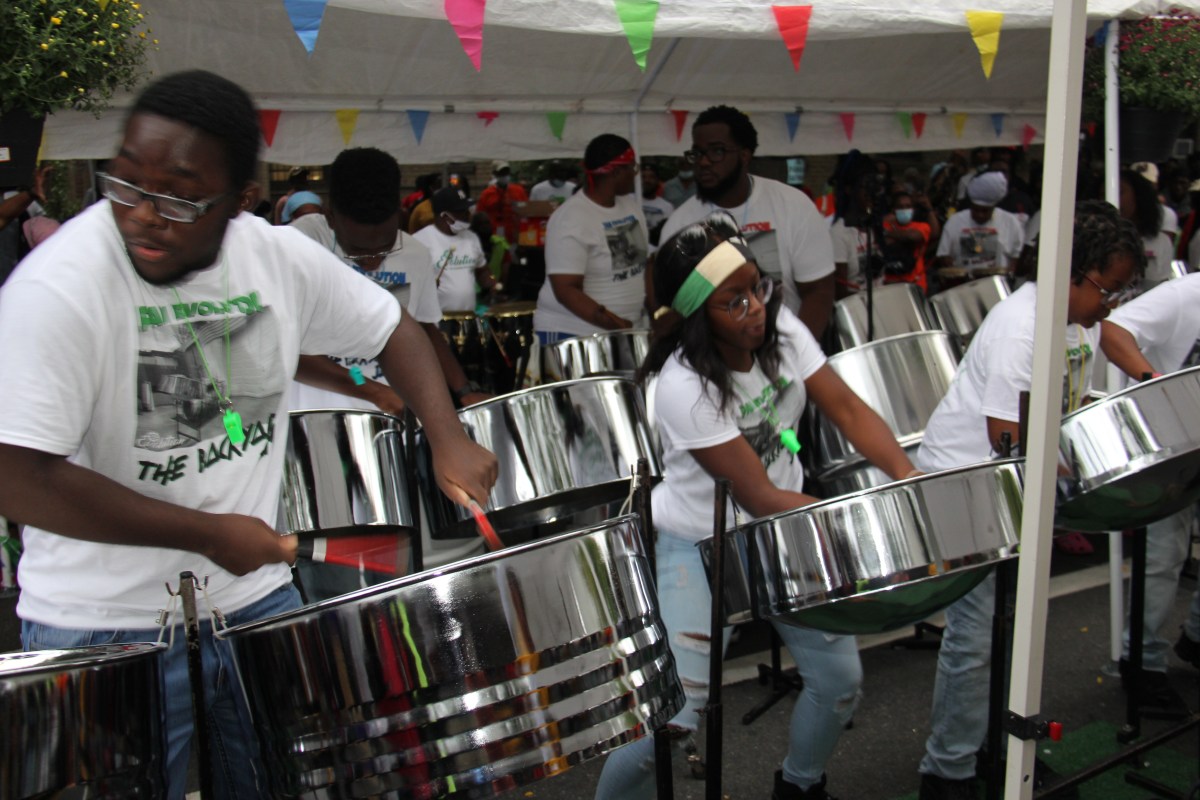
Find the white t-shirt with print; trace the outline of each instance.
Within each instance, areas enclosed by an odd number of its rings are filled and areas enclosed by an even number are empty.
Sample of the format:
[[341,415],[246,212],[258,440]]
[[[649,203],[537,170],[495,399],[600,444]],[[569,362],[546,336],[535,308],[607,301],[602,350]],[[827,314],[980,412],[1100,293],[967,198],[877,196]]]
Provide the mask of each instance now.
[[432,271],[441,312],[474,310],[476,306],[476,285],[475,270],[485,265],[486,261],[478,236],[472,231],[468,230],[456,235],[445,235],[434,225],[429,225],[414,234],[414,238],[428,248],[432,257]]
[[833,250],[829,226],[812,201],[800,190],[772,179],[751,175],[751,191],[746,203],[733,208],[723,209],[694,196],[677,208],[664,227],[660,240],[664,243],[679,230],[722,210],[727,211],[738,224],[756,258],[759,267],[766,274],[782,282],[784,305],[795,313],[799,311],[800,299],[796,284],[812,282],[833,274],[834,270]]
[[[400,320],[401,309],[389,295],[358,276],[300,233],[244,213],[229,223],[217,263],[170,286],[154,286],[140,279],[129,261],[107,200],[85,210],[34,251],[0,292],[0,442],[65,457],[147,497],[206,512],[247,514],[273,526],[277,516],[288,428],[286,396],[300,353],[378,353]],[[291,581],[287,564],[270,564],[239,578],[198,554],[172,549],[101,544],[25,527],[18,613],[22,618],[54,626],[79,629],[154,628],[157,610],[169,604],[164,584],[177,585],[182,570],[207,578],[211,602],[229,612],[240,609]],[[241,417],[246,441],[233,446],[227,436],[213,383]]]
[[1160,231],[1155,237],[1142,237],[1147,264],[1142,282],[1144,288],[1152,288],[1175,277],[1171,265],[1174,258],[1174,246],[1170,238],[1164,233]]
[[[929,419],[916,461],[921,469],[929,472],[983,462],[996,457],[987,436],[987,417],[1019,423],[1019,393],[1030,390],[1033,359],[1036,300],[1036,284],[1028,281],[990,311],[972,340],[947,393]],[[1068,324],[1066,336],[1067,365],[1064,377],[1063,413],[1079,408],[1091,389],[1093,364],[1099,348],[1099,325],[1086,329],[1076,324]]]
[[553,201],[561,203],[575,193],[577,186],[573,181],[564,181],[562,186],[555,187],[548,179],[533,186],[529,193],[529,200],[537,202]]
[[[785,307],[780,308],[777,320],[781,357],[778,380],[771,383],[756,362],[749,373],[732,373],[737,399],[721,411],[719,392],[683,361],[678,351],[666,361],[660,373],[655,396],[655,409],[663,450],[664,480],[652,491],[652,509],[656,525],[688,540],[699,541],[713,535],[714,479],[688,451],[712,447],[744,436],[760,457],[774,486],[798,492],[803,488],[803,470],[799,460],[783,447],[779,431],[797,425],[806,400],[805,381],[825,363],[825,356],[807,328]],[[732,503],[726,512],[730,526],[734,524]]]
[[662,196],[647,199],[643,198],[642,207],[648,229],[652,231],[667,220],[676,208]]
[[[415,320],[422,323],[437,323],[442,317],[433,280],[429,249],[408,233],[398,232],[399,250],[389,255],[376,270],[368,271],[342,259],[343,252],[336,243],[334,234],[323,215],[311,214],[294,221],[290,226],[299,230],[339,257],[342,264],[388,290],[398,303]],[[348,408],[378,411],[377,407],[368,401],[294,381],[289,391],[288,407],[292,410]],[[337,355],[325,353],[331,360],[348,369],[357,365],[365,378],[388,384],[374,353],[368,356]],[[355,316],[346,318],[358,324]]]
[[936,253],[937,257],[950,256],[953,260],[954,266],[972,271],[987,269],[1011,267],[1019,257],[1024,243],[1024,227],[1016,216],[999,208],[994,208],[992,218],[982,225],[973,221],[970,208],[957,212],[948,219],[943,227]]
[[1110,315],[1107,321],[1126,329],[1135,339],[1144,356],[1160,373],[1171,373],[1188,364],[1200,338],[1200,315],[1196,311],[1200,306],[1200,274],[1193,273],[1154,288],[1117,308]]
[[838,218],[830,227],[834,263],[847,263],[847,281],[852,284],[860,284],[865,274],[864,266],[867,260],[867,237],[866,232],[858,228],[847,226],[843,218]]
[[571,197],[551,215],[547,225],[545,255],[547,277],[538,295],[534,319],[535,331],[559,332],[575,335],[585,335],[605,330],[569,312],[555,296],[549,280],[551,275],[582,275],[583,292],[618,316],[636,323],[642,315],[645,295],[644,274],[648,252],[648,232],[639,199],[633,193],[616,197],[614,207],[608,208],[597,204],[581,191]]

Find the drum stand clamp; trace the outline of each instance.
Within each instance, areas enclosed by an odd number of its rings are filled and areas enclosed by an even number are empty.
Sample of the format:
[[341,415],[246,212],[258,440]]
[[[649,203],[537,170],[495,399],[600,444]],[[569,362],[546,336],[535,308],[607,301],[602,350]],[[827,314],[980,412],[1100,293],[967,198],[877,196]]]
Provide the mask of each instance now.
[[1063,733],[1063,728],[1061,723],[1044,719],[1041,715],[1026,717],[1017,714],[1010,709],[1007,713],[1004,722],[1004,732],[1024,741],[1049,739],[1055,742],[1061,741]]

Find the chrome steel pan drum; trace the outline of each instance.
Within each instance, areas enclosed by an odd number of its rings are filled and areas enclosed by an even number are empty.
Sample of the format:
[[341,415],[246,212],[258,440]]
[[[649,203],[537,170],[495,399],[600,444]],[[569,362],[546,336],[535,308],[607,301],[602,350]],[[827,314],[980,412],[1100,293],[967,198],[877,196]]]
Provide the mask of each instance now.
[[[880,339],[907,333],[934,329],[935,327],[920,289],[912,284],[902,282],[872,289],[873,301],[874,339]],[[867,292],[863,291],[834,303],[834,322],[842,348],[856,347],[868,342]]]
[[[1015,555],[1022,507],[1021,460],[1005,460],[964,467],[909,479],[757,520],[727,536],[725,602],[728,623],[738,623],[757,616],[831,632],[859,634],[893,629],[912,624],[956,600],[980,582],[988,572],[983,568]],[[700,544],[707,561],[711,558],[712,538]]]
[[[880,486],[892,482],[892,478],[868,461],[861,458],[819,476],[816,480],[820,490],[818,496],[830,498]],[[906,443],[903,447],[909,459],[915,463],[916,455],[920,447],[922,438],[919,434],[911,441]]]
[[352,410],[291,411],[282,496],[281,522],[289,533],[333,535],[361,530],[363,526],[374,528],[380,533],[392,530],[412,533],[415,522],[406,486],[402,420],[387,414]]
[[622,517],[598,526],[467,560],[227,631],[260,740],[273,797],[338,798],[485,797],[552,775],[642,736],[677,713],[684,700],[658,611],[637,517]]
[[[597,377],[546,385],[513,393],[461,409],[458,413],[470,438],[495,453],[499,461],[499,478],[492,491],[487,508],[493,524],[501,532],[526,528],[581,510],[625,498],[629,491],[629,477],[639,458],[647,458],[652,476],[660,476],[659,460],[651,442],[641,390],[632,380],[612,377]],[[431,455],[425,438],[419,436],[417,462],[434,539],[477,535],[470,512],[448,500],[432,480]],[[507,544],[515,541],[511,536],[502,536]]]
[[982,323],[989,310],[1012,293],[1006,276],[992,275],[955,286],[931,296],[928,302],[937,326],[956,336],[964,346],[969,342]]
[[1200,499],[1200,367],[1195,367],[1139,384],[1088,405],[1064,417],[1060,429],[1060,463],[1068,473],[1059,479],[1056,525],[1072,530],[1101,531],[1140,527],[1178,512]]
[[[880,415],[903,448],[919,445],[929,418],[949,387],[959,363],[959,350],[952,336],[942,331],[924,331],[881,339],[831,356],[827,363],[865,403]],[[863,458],[835,425],[814,411],[815,431],[814,472],[823,475],[862,462]]]
[[144,643],[0,654],[0,718],[5,730],[0,751],[0,796],[8,800],[55,797],[86,798],[93,800],[157,799],[166,796],[165,769],[165,735],[162,706],[162,656],[166,646]]
[[648,354],[650,338],[650,331],[640,329],[631,329],[599,333],[567,339],[547,347],[545,356],[550,373],[560,375],[564,381],[598,375],[614,375],[633,378]]

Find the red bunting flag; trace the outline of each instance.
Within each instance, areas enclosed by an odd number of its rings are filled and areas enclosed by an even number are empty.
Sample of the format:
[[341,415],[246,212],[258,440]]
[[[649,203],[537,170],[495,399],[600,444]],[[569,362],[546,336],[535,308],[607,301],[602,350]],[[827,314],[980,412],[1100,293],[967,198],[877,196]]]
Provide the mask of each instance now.
[[855,124],[856,116],[854,113],[841,113],[839,115],[848,140],[852,141]]
[[1097,127],[1097,123],[1094,121],[1090,121],[1086,123],[1085,127],[1089,137],[1094,137]]
[[772,7],[781,36],[789,52],[795,71],[799,71],[801,58],[805,47],[813,8],[811,5],[803,6],[788,6],[774,5]]
[[1025,124],[1022,132],[1022,145],[1023,149],[1027,149],[1033,141],[1037,134],[1037,130],[1028,124]]
[[259,109],[260,126],[264,140],[268,148],[272,146],[281,112],[280,110]]
[[683,110],[676,110],[672,109],[671,113],[674,118],[675,126],[676,140],[680,141],[690,112]]
[[475,115],[480,119],[485,121],[485,128],[498,118],[500,112],[488,111],[480,111]]
[[927,114],[923,112],[914,112],[912,115],[912,122],[914,131],[918,140],[922,135],[924,126],[927,116]]

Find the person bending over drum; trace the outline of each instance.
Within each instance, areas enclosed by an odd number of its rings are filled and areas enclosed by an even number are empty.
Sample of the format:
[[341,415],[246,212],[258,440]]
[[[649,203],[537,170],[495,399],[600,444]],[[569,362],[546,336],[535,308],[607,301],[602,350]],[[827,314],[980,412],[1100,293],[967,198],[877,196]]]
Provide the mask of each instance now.
[[[666,478],[651,494],[657,530],[658,597],[688,703],[670,725],[694,732],[707,697],[710,592],[696,544],[713,534],[714,477],[730,479],[735,504],[756,517],[794,509],[817,500],[803,492],[802,465],[785,444],[809,397],[875,465],[897,480],[916,472],[884,422],[833,372],[809,330],[785,307],[771,279],[764,277],[731,216],[720,213],[681,230],[658,250],[654,278],[655,296],[671,305],[656,313],[664,327],[653,343],[641,374],[660,373],[654,406],[661,433]],[[805,685],[791,717],[789,752],[775,779],[774,798],[826,798],[824,767],[858,702],[861,668],[855,639],[777,623],[775,627],[795,660]],[[653,742],[647,737],[615,752],[605,765],[596,798],[648,798],[654,795]]]

